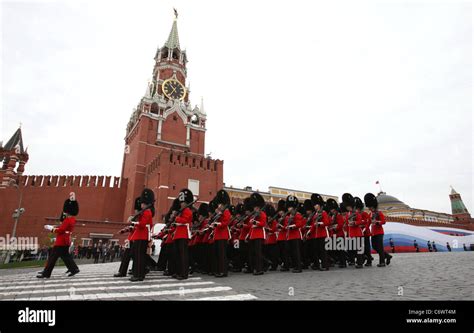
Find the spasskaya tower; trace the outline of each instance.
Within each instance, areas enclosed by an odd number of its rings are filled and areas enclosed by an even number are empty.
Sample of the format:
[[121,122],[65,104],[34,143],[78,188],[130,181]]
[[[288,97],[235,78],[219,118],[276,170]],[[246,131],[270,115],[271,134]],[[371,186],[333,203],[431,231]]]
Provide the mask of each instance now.
[[155,191],[156,201],[155,206],[156,210],[155,221],[162,221],[162,215],[168,211],[172,201],[182,188],[189,188],[200,201],[208,202],[223,185],[223,161],[209,158],[204,156],[205,149],[206,115],[201,98],[200,107],[191,105],[189,88],[186,83],[187,75],[186,65],[188,61],[186,50],[181,49],[178,33],[177,16],[176,12],[170,33],[164,45],[158,48],[154,58],[155,62],[151,80],[148,84],[145,93],[132,113],[126,129],[124,156],[122,170],[122,178],[129,179],[124,214],[124,220],[132,213],[134,198],[139,196],[143,188],[147,187]]

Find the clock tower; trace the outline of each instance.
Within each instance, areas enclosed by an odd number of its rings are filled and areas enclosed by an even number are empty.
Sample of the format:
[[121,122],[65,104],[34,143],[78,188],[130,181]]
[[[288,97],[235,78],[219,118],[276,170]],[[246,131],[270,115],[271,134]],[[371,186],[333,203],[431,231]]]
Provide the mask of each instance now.
[[187,85],[187,70],[186,65],[188,61],[186,50],[181,49],[178,33],[176,10],[171,30],[165,44],[158,47],[154,58],[155,62],[151,79],[146,88],[145,93],[132,113],[126,129],[124,156],[122,170],[122,178],[127,179],[128,185],[124,214],[124,220],[132,213],[134,198],[139,196],[143,188],[151,188],[155,193],[157,200],[155,204],[156,211],[155,220],[161,221],[162,215],[168,211],[172,201],[182,188],[189,188],[200,201],[208,202],[223,185],[223,161],[213,159],[204,155],[205,151],[206,115],[202,100],[199,107],[191,105],[189,84]]

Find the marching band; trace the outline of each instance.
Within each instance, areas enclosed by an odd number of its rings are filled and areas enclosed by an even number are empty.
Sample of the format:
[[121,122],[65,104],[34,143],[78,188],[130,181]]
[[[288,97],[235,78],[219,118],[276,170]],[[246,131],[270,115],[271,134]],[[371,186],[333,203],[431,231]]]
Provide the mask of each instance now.
[[[146,188],[135,201],[135,214],[128,219],[129,226],[118,232],[128,234],[125,251],[116,277],[131,275],[130,282],[143,281],[150,270],[163,271],[164,275],[183,281],[194,272],[219,277],[227,277],[229,269],[235,273],[243,272],[261,275],[268,271],[290,271],[300,273],[305,269],[327,271],[332,267],[346,268],[351,265],[359,269],[372,264],[371,248],[378,254],[379,260],[377,267],[384,267],[390,264],[392,256],[383,250],[385,215],[377,209],[377,198],[371,193],[367,193],[363,200],[348,193],[344,193],[340,204],[332,198],[324,201],[321,195],[315,193],[302,203],[293,195],[279,201],[276,206],[265,201],[261,194],[255,192],[235,206],[231,205],[229,194],[222,188],[209,203],[202,202],[196,207],[197,200],[189,189],[181,190],[164,217],[165,225],[158,234],[153,234],[154,192]],[[49,277],[58,257],[62,257],[72,275],[77,274],[79,270],[72,259],[67,256],[68,237],[74,226],[74,217],[78,212],[77,201],[68,199],[64,205],[63,224],[57,228],[45,226],[58,234],[57,244],[45,269],[37,277]],[[154,239],[161,239],[161,247],[158,262],[154,261],[149,252]],[[132,258],[132,270],[127,269]]]

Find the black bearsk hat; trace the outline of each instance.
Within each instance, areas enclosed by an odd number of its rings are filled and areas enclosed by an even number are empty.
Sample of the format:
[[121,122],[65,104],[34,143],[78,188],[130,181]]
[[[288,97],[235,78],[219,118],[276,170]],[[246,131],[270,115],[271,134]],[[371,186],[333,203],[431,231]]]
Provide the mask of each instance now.
[[326,205],[326,206],[329,211],[333,209],[337,209],[336,210],[340,207],[339,206],[336,200],[335,200],[331,198],[327,200]]
[[286,204],[285,200],[281,199],[278,202],[277,207],[277,211],[286,211]]
[[276,211],[273,205],[271,204],[266,204],[263,209],[263,210],[266,214],[268,218],[269,218],[273,217],[276,213]]
[[69,198],[65,200],[63,207],[63,212],[72,216],[76,216],[79,212],[79,206],[77,200],[76,200],[74,192],[71,192],[70,196]]
[[364,204],[360,198],[358,197],[354,197],[354,204],[355,208],[361,210],[361,212],[364,208]]
[[240,203],[236,205],[235,208],[235,214],[243,214],[243,205],[244,204]]
[[221,204],[225,205],[229,205],[230,203],[230,198],[228,194],[225,190],[222,189],[218,191],[214,199],[213,200],[216,204],[217,205]]
[[185,188],[187,189],[182,189],[179,193],[177,197],[180,202],[184,202],[188,204],[192,203],[194,201],[194,197],[192,192],[189,189]]
[[375,208],[375,210],[378,206],[378,202],[377,199],[375,195],[371,193],[367,193],[364,197],[364,201],[366,206],[369,208]]
[[322,206],[324,205],[324,201],[321,195],[317,194],[318,193],[313,193],[311,196],[311,200],[310,200],[313,206],[317,204],[320,204],[318,205]]
[[142,198],[138,197],[135,199],[134,206],[134,210],[139,211],[141,210],[141,199]]
[[303,202],[299,202],[297,207],[297,211],[301,214],[304,215],[305,213],[303,205]]
[[349,193],[344,193],[342,197],[342,202],[344,203],[345,207],[349,206],[354,207],[354,200],[353,196]]
[[257,192],[255,192],[250,195],[251,203],[252,207],[258,207],[263,208],[261,207],[265,206],[265,201],[263,197]]
[[244,211],[251,211],[253,210],[252,201],[250,197],[248,197],[244,199],[243,203],[243,207]]
[[228,205],[228,209],[232,216],[233,215],[235,214],[235,207],[234,205],[230,205],[229,207]]
[[286,201],[286,207],[297,207],[299,202],[296,196],[292,195],[288,195]]
[[207,217],[209,213],[209,205],[206,203],[201,203],[198,209],[198,215],[202,216]]
[[303,204],[303,208],[305,212],[308,211],[314,211],[313,203],[312,200],[308,199],[306,199]]
[[141,198],[141,203],[143,203],[147,205],[152,205],[155,201],[155,197],[154,193],[151,189],[147,188],[146,188],[142,191]]
[[342,214],[343,213],[347,212],[346,206],[345,206],[344,202],[341,202],[339,206],[339,210]]
[[209,203],[209,213],[213,214],[215,211],[217,207],[217,205],[215,201],[216,200],[211,200]]

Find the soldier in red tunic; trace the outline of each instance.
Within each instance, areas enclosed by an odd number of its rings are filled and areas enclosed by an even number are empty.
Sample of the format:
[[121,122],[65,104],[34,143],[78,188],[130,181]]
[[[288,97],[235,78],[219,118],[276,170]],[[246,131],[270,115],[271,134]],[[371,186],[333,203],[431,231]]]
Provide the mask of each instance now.
[[350,265],[356,264],[355,268],[363,268],[363,249],[358,247],[359,245],[363,246],[363,236],[361,227],[363,226],[362,216],[354,209],[356,202],[353,196],[348,193],[344,193],[342,197],[343,203],[347,211],[345,218],[345,224],[347,236],[352,242],[348,244],[351,248],[348,251]]
[[270,271],[275,271],[278,266],[278,257],[277,234],[277,219],[278,215],[275,209],[272,204],[268,204],[263,208],[267,216],[267,222],[265,228],[264,256],[265,260],[264,265],[264,269],[265,271],[269,268]]
[[292,272],[297,273],[302,273],[302,260],[301,256],[302,238],[301,228],[305,225],[305,221],[301,214],[297,211],[298,205],[298,199],[293,195],[288,195],[286,202],[286,206],[288,210],[289,214],[285,219],[285,223],[287,231],[287,239],[291,256],[291,260],[293,268]]
[[277,219],[277,243],[279,254],[279,262],[281,265],[280,271],[289,271],[290,264],[289,253],[289,248],[287,240],[286,216],[287,214],[286,201],[282,199],[278,201],[277,210],[278,215],[276,219]]
[[383,225],[386,223],[384,214],[378,210],[378,202],[376,197],[371,193],[367,193],[364,197],[364,201],[366,206],[370,209],[369,218],[371,222],[371,234],[372,246],[379,255],[379,263],[376,267],[384,267],[390,264],[392,257],[391,255],[384,251],[384,247],[383,243],[384,233]]
[[[119,234],[128,233],[127,239],[125,245],[125,250],[122,256],[120,268],[118,273],[114,274],[114,277],[126,277],[130,260],[132,257],[132,252],[133,242],[131,239],[133,235],[134,229],[132,225],[130,225],[125,228],[119,231]],[[136,215],[141,209],[140,197],[135,198],[134,211]],[[131,223],[133,216],[130,216],[128,222]]]
[[253,269],[253,275],[263,275],[263,254],[262,250],[263,244],[265,237],[265,227],[267,220],[267,214],[261,209],[265,206],[265,202],[262,196],[259,193],[255,192],[250,196],[253,213],[249,221],[250,229],[249,237],[251,266]]
[[364,247],[364,254],[365,266],[369,266],[368,267],[372,266],[373,256],[372,258],[371,252],[370,235],[371,237],[370,224],[370,217],[368,213],[364,210],[364,204],[360,199],[356,197],[358,199],[356,202],[356,211],[360,213],[362,217],[362,223],[363,221],[362,229],[363,227]]
[[142,193],[140,198],[142,211],[138,217],[138,222],[133,222],[135,230],[131,238],[133,242],[133,258],[134,262],[133,269],[133,275],[130,279],[131,282],[143,281],[145,277],[145,272],[147,249],[151,231],[153,227],[152,219],[154,215],[154,206],[155,199],[154,192],[150,189],[145,188]]
[[212,238],[214,242],[214,246],[216,258],[215,277],[226,277],[228,274],[228,266],[226,250],[228,241],[230,238],[230,232],[228,226],[231,216],[231,214],[228,208],[230,203],[230,198],[228,194],[225,190],[220,190],[212,201],[217,205],[215,214],[211,224],[212,228],[214,229]]
[[189,271],[189,253],[188,242],[191,236],[190,231],[193,220],[193,213],[190,207],[194,201],[194,197],[192,193],[189,189],[184,189],[179,192],[177,197],[180,207],[176,217],[175,216],[174,224],[176,228],[173,234],[174,248],[174,256],[176,263],[176,274],[172,276],[180,280],[187,279]]
[[325,247],[325,241],[328,236],[327,229],[330,223],[328,214],[323,208],[325,203],[322,197],[318,194],[312,194],[311,199],[311,204],[313,205],[315,213],[312,218],[311,225],[310,233],[314,239],[313,244],[314,262],[313,260],[312,269],[325,271],[329,269],[329,262],[327,254]]
[[73,232],[76,221],[75,217],[79,211],[79,206],[75,197],[75,193],[71,191],[69,198],[64,202],[63,209],[60,219],[62,223],[59,227],[54,227],[50,225],[45,225],[44,228],[56,234],[55,242],[51,253],[48,259],[45,269],[37,275],[37,278],[50,278],[53,269],[58,258],[61,258],[67,267],[69,272],[68,276],[73,276],[79,273],[79,269],[75,263],[69,251],[69,247],[71,244],[71,233]]

